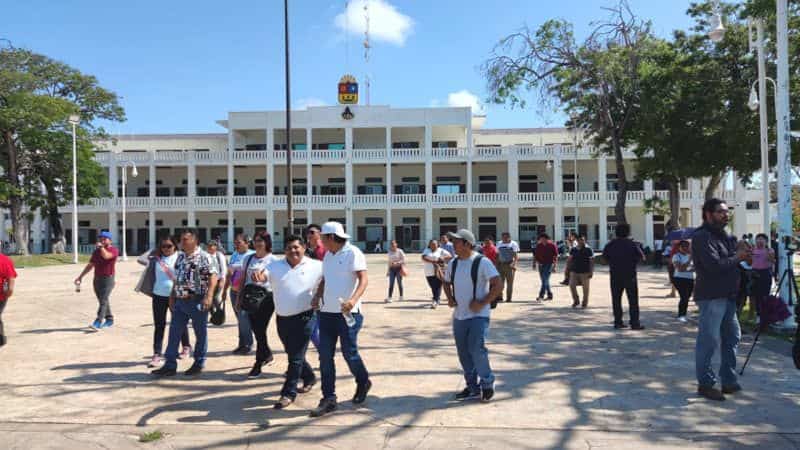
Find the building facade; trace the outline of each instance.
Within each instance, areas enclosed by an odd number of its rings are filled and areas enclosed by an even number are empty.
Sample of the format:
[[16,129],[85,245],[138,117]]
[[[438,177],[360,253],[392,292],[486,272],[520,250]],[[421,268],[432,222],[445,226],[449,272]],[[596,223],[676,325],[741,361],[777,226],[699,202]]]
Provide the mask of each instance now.
[[[542,230],[561,240],[571,230],[585,235],[594,246],[602,246],[614,234],[617,176],[613,159],[597,154],[567,129],[482,129],[469,108],[426,108],[410,109],[351,105],[347,116],[341,106],[313,107],[292,113],[292,168],[295,233],[311,222],[342,221],[358,246],[372,251],[376,243],[396,239],[406,250],[420,250],[430,238],[466,226],[481,238],[507,231],[525,247]],[[127,253],[136,254],[153,246],[157,236],[191,226],[198,229],[202,240],[219,239],[228,249],[235,234],[269,230],[278,249],[288,231],[285,112],[232,112],[219,123],[228,133],[120,136],[116,142],[98,142],[96,160],[107,170],[109,195],[79,207],[79,241],[82,246],[91,245],[100,229],[110,229],[119,237],[122,231],[122,170],[126,170],[125,199]],[[645,211],[644,200],[656,196],[666,200],[668,193],[649,180],[628,187],[626,215],[635,237],[649,245],[664,234],[665,218]],[[729,183],[733,188],[719,192],[734,209],[735,234],[759,231],[758,192],[749,192],[739,183]],[[682,225],[699,225],[705,180],[689,180],[681,189]],[[636,179],[635,154],[625,152],[627,179]],[[62,209],[67,235],[71,237],[71,207]],[[139,176],[130,176],[135,164]],[[37,224],[32,232],[36,243]]]

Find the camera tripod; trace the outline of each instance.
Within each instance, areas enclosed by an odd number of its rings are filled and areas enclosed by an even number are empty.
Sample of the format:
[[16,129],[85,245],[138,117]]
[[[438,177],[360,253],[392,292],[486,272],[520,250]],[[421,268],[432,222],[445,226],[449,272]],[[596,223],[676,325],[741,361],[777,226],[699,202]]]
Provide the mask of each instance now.
[[[788,263],[786,268],[783,272],[776,285],[777,292],[777,296],[780,297],[780,291],[784,282],[788,279],[789,285],[787,306],[795,305],[795,321],[800,325],[800,303],[798,303],[800,296],[794,274],[793,267],[793,261],[792,259],[795,249],[790,246],[790,241],[787,239],[784,244]],[[744,370],[748,363],[762,331],[765,330],[767,323],[759,326],[750,349],[747,357],[739,373],[743,376]],[[795,338],[792,353],[793,359],[796,367],[800,370],[800,344],[798,340],[800,337],[800,327],[795,333]]]

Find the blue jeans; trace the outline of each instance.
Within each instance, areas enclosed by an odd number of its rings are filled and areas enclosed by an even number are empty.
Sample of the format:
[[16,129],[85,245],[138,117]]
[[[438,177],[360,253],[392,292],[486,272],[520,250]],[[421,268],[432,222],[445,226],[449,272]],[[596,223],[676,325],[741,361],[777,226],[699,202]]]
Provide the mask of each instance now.
[[194,357],[194,364],[204,368],[208,344],[207,333],[207,326],[209,313],[198,309],[202,304],[203,296],[198,296],[186,300],[176,299],[170,323],[168,342],[167,349],[165,355],[166,360],[164,368],[176,369],[177,365],[178,348],[181,341],[181,337],[185,332],[190,319],[196,336],[196,340],[193,357]]
[[398,286],[399,292],[400,297],[403,297],[403,278],[400,274],[400,270],[399,266],[398,268],[393,268],[389,270],[389,286],[388,297],[391,298],[393,294],[395,282],[396,281]]
[[723,386],[735,384],[737,380],[736,365],[736,352],[741,336],[741,332],[736,312],[736,303],[734,299],[720,298],[716,299],[695,301],[700,309],[699,327],[696,343],[696,375],[699,386],[712,386],[716,383],[717,378],[711,365],[713,355],[718,348],[721,353],[721,361],[719,376]]
[[238,293],[230,289],[230,295],[231,305],[238,322],[238,348],[243,348],[251,349],[253,345],[254,335],[249,315],[246,311],[240,309],[237,313],[235,306],[238,294]]
[[357,323],[352,327],[348,327],[342,313],[333,313],[319,312],[318,317],[320,338],[319,353],[322,390],[324,398],[336,398],[335,391],[335,385],[336,375],[334,359],[337,340],[341,339],[340,346],[343,356],[351,372],[359,385],[364,384],[369,380],[369,374],[358,352],[357,341],[358,334],[363,324],[363,315],[359,313],[352,314]]
[[546,294],[551,299],[553,295],[551,289],[550,282],[550,278],[553,266],[553,264],[538,264],[538,269],[541,282],[541,286],[539,292],[538,298],[544,298]]
[[[485,345],[485,340],[488,336],[489,326],[489,318],[477,317],[464,320],[453,320],[453,331],[458,355],[464,374],[467,387],[473,392],[479,392],[481,388],[492,388],[495,378],[490,366],[488,356],[488,350]],[[480,376],[480,387],[477,381]]]

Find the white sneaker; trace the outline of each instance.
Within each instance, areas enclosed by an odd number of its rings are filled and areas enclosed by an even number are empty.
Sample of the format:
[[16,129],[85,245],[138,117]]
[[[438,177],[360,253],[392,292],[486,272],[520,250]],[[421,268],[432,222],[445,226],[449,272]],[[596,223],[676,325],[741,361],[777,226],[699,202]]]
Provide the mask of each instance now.
[[386,299],[385,297],[385,303],[392,303],[392,301],[391,297],[387,297]]
[[686,316],[679,316],[677,319],[679,322],[686,323],[688,322],[688,318],[687,320]]
[[431,304],[431,309],[436,309],[438,307],[438,303],[435,301],[434,300]]

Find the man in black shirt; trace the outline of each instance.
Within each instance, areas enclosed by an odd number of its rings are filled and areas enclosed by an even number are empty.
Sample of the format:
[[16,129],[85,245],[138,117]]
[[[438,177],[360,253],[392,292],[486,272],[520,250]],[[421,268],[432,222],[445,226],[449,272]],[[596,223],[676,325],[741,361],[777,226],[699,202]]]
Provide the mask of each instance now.
[[639,262],[644,261],[644,255],[640,245],[630,238],[630,226],[624,222],[616,226],[615,233],[616,238],[606,245],[602,255],[609,265],[610,271],[610,281],[615,330],[628,327],[623,320],[623,312],[621,302],[623,290],[626,292],[629,305],[630,325],[633,330],[644,330],[639,318],[638,287],[636,267]]
[[[579,304],[584,308],[588,307],[589,290],[590,280],[593,274],[594,269],[593,250],[586,245],[585,236],[579,236],[577,239],[577,246],[571,249],[567,264],[570,275],[569,284],[573,300],[572,308],[577,308]],[[577,285],[582,285],[583,300],[581,304],[577,291]]]

